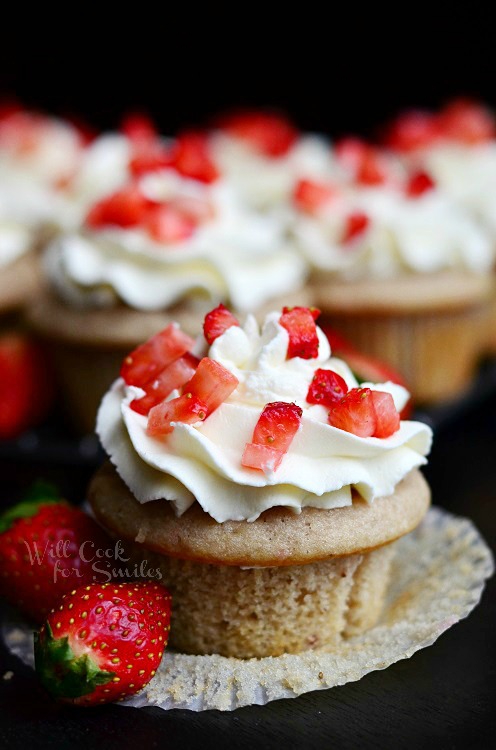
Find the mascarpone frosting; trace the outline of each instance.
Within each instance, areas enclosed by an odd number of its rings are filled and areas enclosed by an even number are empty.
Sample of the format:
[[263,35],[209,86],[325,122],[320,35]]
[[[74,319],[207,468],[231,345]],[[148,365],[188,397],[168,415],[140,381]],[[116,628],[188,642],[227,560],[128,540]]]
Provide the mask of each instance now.
[[[282,505],[298,512],[307,506],[327,509],[351,505],[353,487],[368,501],[392,493],[396,485],[409,471],[425,463],[431,442],[431,430],[426,424],[402,420],[400,429],[389,438],[361,438],[328,424],[326,408],[305,402],[308,389],[316,368],[332,369],[342,376],[350,388],[358,384],[345,362],[330,356],[330,348],[324,333],[318,328],[319,353],[316,359],[286,358],[289,335],[279,323],[280,312],[268,314],[261,330],[253,317],[248,315],[244,327],[231,327],[212,344],[207,355],[218,361],[238,378],[239,384],[229,398],[204,421],[191,425],[176,422],[173,432],[160,440],[146,435],[147,418],[133,411],[128,404],[143,393],[140,389],[126,386],[122,379],[117,380],[102,401],[97,420],[97,431],[103,446],[123,479],[140,502],[164,498],[172,503],[177,514],[182,514],[196,500],[216,521],[237,520],[253,521],[266,509]],[[301,424],[277,471],[259,471],[242,467],[241,459],[246,442],[251,442],[254,428],[265,404],[273,401],[295,401],[303,410]],[[399,410],[409,398],[406,390],[396,384],[388,383],[369,387],[390,392]]]

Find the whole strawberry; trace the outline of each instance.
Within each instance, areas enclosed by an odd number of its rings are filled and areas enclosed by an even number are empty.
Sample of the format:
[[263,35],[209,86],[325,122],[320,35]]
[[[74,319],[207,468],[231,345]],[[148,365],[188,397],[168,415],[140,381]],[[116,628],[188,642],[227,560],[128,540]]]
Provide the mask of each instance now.
[[23,501],[4,512],[0,517],[0,594],[37,623],[41,622],[64,594],[83,584],[92,583],[96,580],[107,581],[109,577],[101,564],[95,566],[97,550],[111,550],[115,545],[94,520],[77,508],[62,500],[54,487],[40,483],[33,488]]
[[155,674],[167,644],[170,627],[171,597],[164,587],[156,583],[143,582],[93,584],[77,588],[62,598],[60,605],[51,613],[35,638],[35,658],[36,670],[46,689],[56,698],[65,702],[86,706],[120,700],[141,690]]

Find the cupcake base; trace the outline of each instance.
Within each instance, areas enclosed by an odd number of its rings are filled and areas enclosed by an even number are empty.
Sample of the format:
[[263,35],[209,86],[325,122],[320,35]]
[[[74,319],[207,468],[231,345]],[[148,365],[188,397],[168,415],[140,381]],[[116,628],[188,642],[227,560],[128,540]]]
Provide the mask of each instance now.
[[114,537],[121,539],[130,560],[127,566],[153,570],[171,591],[173,599],[171,645],[182,652],[196,654],[218,654],[240,658],[273,656],[319,648],[335,648],[344,638],[361,633],[374,625],[380,615],[389,580],[389,572],[396,540],[417,526],[429,506],[429,489],[420,473],[414,470],[398,485],[393,495],[368,504],[356,494],[352,506],[328,510],[304,508],[299,515],[286,508],[275,508],[265,512],[254,522],[232,521],[217,523],[195,503],[182,517],[176,517],[166,501],[160,500],[139,504],[111,466],[107,464],[93,477],[88,497],[96,517]]
[[409,278],[384,282],[363,282],[319,285],[316,292],[317,303],[323,313],[319,324],[328,325],[347,338],[362,352],[390,364],[403,376],[415,401],[422,404],[442,403],[456,399],[468,389],[485,346],[486,321],[491,285],[490,278],[466,275],[445,274],[432,278]]
[[0,314],[5,314],[32,303],[33,298],[40,293],[42,287],[41,274],[38,264],[37,257],[33,252],[29,252],[7,266],[0,268]]

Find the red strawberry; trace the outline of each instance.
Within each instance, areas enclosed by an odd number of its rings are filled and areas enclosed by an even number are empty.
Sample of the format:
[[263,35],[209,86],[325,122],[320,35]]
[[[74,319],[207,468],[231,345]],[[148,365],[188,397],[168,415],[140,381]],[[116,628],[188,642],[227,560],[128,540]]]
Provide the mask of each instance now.
[[213,183],[219,176],[218,171],[213,161],[210,151],[207,134],[196,132],[186,132],[178,136],[171,150],[171,166],[184,176],[206,183]]
[[304,359],[311,359],[318,356],[318,348],[319,344],[315,321],[321,313],[317,308],[295,307],[292,308],[284,307],[283,312],[279,320],[280,325],[288,331],[289,339],[287,358],[300,357]]
[[302,409],[293,403],[279,402],[273,402],[265,405],[255,427],[251,444],[247,442],[241,461],[242,465],[251,468],[265,470],[270,469],[274,471],[277,469],[289,447],[299,427],[302,416]]
[[0,594],[34,620],[39,623],[63,595],[77,586],[108,577],[102,567],[93,568],[96,550],[107,550],[114,545],[96,522],[80,510],[62,501],[54,489],[46,485],[38,484],[22,502],[4,512],[0,519]]
[[151,142],[156,140],[159,134],[153,120],[146,114],[142,112],[133,112],[126,114],[122,121],[120,129],[125,136],[135,144],[141,144],[145,142]]
[[337,157],[343,164],[353,175],[354,179],[361,184],[366,185],[376,185],[385,183],[389,176],[389,171],[385,162],[385,158],[378,148],[366,143],[366,142],[354,137],[347,137],[336,143],[335,149]]
[[21,333],[4,333],[0,337],[0,439],[16,437],[26,429],[37,425],[47,414],[53,402],[54,388],[51,370],[44,352],[39,345]]
[[179,421],[189,424],[204,420],[226,400],[239,383],[238,379],[218,362],[205,356],[200,362],[191,380],[183,386],[183,395],[169,401],[159,404],[150,410],[147,431],[152,437],[167,434],[173,430],[171,422]]
[[167,168],[170,164],[170,155],[169,151],[161,142],[145,141],[138,144],[133,144],[132,155],[129,164],[130,173],[135,177],[140,177],[149,172]]
[[285,155],[298,138],[298,132],[288,119],[275,113],[245,110],[243,111],[235,112],[222,118],[219,122],[219,127],[233,137],[245,140],[257,151],[267,156],[278,157]]
[[64,702],[87,706],[121,700],[141,690],[155,675],[167,644],[170,626],[171,596],[162,585],[145,581],[136,582],[93,584],[76,588],[62,598],[58,607],[51,612],[39,633],[35,635],[35,661],[37,673],[46,689],[56,698]]
[[233,326],[239,326],[239,323],[235,316],[221,303],[217,307],[206,314],[203,326],[204,335],[207,342],[210,345],[229,328]]
[[346,219],[345,225],[341,241],[344,244],[350,243],[365,232],[369,227],[370,223],[370,219],[365,213],[357,211],[358,212],[351,213]]
[[165,400],[174,389],[179,389],[192,378],[200,360],[188,352],[174,361],[162,370],[159,374],[143,387],[146,395],[138,399],[134,399],[130,404],[131,409],[141,414],[146,415],[149,413],[150,409]]
[[166,328],[132,351],[124,360],[120,371],[120,375],[128,385],[144,387],[171,363],[188,352],[194,345],[195,341],[174,324],[170,324]]
[[307,403],[320,404],[324,406],[331,406],[338,401],[347,393],[348,389],[346,382],[340,375],[333,371],[324,369],[316,369],[306,397]]
[[374,435],[377,425],[377,420],[370,388],[353,388],[337,403],[331,407],[328,420],[331,425],[338,428],[354,434],[360,437],[370,437]]
[[426,171],[418,171],[411,175],[407,183],[406,192],[409,197],[414,198],[419,197],[435,187],[435,183],[431,176]]
[[309,214],[313,214],[335,198],[338,193],[338,189],[334,186],[324,183],[306,179],[300,179],[295,186],[293,193],[293,201],[298,209]]

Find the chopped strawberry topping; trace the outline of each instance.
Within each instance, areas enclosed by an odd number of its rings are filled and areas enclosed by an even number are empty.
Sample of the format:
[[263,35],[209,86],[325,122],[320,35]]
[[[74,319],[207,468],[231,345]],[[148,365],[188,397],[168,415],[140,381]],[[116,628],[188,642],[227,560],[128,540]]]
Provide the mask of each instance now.
[[212,183],[219,177],[219,173],[213,161],[210,150],[207,134],[196,132],[186,132],[178,136],[171,150],[170,161],[171,166],[184,176],[205,183]]
[[445,137],[469,145],[487,142],[496,136],[496,123],[493,113],[485,106],[469,99],[456,99],[448,104],[438,115],[439,128]]
[[393,398],[390,393],[372,390],[371,392],[372,396],[373,404],[376,416],[376,428],[374,433],[374,437],[383,438],[387,438],[396,432],[400,427],[400,416],[395,406]]
[[300,179],[295,186],[293,193],[293,201],[297,208],[302,211],[311,214],[317,212],[337,195],[338,189],[334,186],[324,183],[306,179]]
[[207,409],[207,414],[212,413],[216,409],[228,398],[238,385],[239,381],[231,372],[218,362],[205,356],[200,362],[192,378],[184,387],[184,392],[191,392],[193,396],[204,403]]
[[144,141],[134,146],[129,165],[130,172],[135,177],[140,177],[147,173],[163,169],[170,166],[171,160],[169,151],[164,145],[159,142],[152,142]]
[[185,240],[193,235],[197,227],[197,222],[178,208],[175,203],[169,203],[165,202],[149,208],[145,220],[144,225],[153,240],[167,244],[177,243]]
[[272,471],[276,471],[282,461],[284,456],[284,452],[267,446],[253,443],[247,443],[245,447],[241,461],[242,465],[248,468],[258,469],[265,472]]
[[232,136],[248,142],[255,150],[269,157],[280,157],[287,153],[298,137],[298,131],[288,119],[278,114],[258,111],[239,111],[226,116],[219,121],[220,128]]
[[343,139],[336,144],[336,155],[346,168],[351,171],[355,180],[359,183],[365,185],[377,185],[382,184],[387,181],[389,174],[384,158],[379,149],[366,143],[358,138],[349,137]]
[[207,342],[210,345],[229,328],[233,326],[239,326],[239,323],[235,316],[221,303],[213,310],[206,314],[203,326],[204,335]]
[[93,228],[99,228],[105,226],[116,226],[127,228],[141,224],[153,203],[142,194],[136,185],[129,185],[95,203],[86,217],[86,224]]
[[370,388],[353,388],[337,403],[332,406],[329,413],[328,421],[333,426],[361,437],[370,437],[374,435],[377,425],[377,420]]
[[237,386],[239,382],[237,378],[219,363],[205,356],[199,363],[192,377],[183,387],[183,395],[171,400],[160,403],[150,409],[147,430],[148,435],[157,436],[167,434],[173,430],[172,422],[183,422],[189,424],[204,420],[226,400]]
[[345,222],[345,225],[341,241],[344,244],[350,243],[364,233],[370,227],[370,219],[364,212],[357,211],[348,215]]
[[130,408],[143,415],[147,415],[152,408],[166,399],[174,389],[179,389],[192,378],[200,360],[189,352],[180,357],[162,370],[159,374],[143,387],[145,391],[145,395],[138,399],[134,399],[130,404]]
[[293,403],[279,402],[275,402],[266,404],[256,424],[253,435],[252,442],[246,444],[241,462],[243,466],[263,470],[268,468],[274,470],[278,467],[284,455],[288,450],[300,425],[302,416],[302,409]]
[[295,357],[300,357],[304,359],[312,359],[317,357],[319,344],[315,321],[321,312],[315,308],[297,307],[290,308],[284,306],[283,313],[279,320],[280,325],[286,329],[289,335],[289,341],[287,355],[287,359]]
[[405,112],[395,119],[390,126],[386,129],[385,142],[388,147],[401,152],[411,152],[430,145],[440,136],[438,123],[435,117],[432,113],[420,110],[411,110]]
[[333,371],[324,369],[316,369],[306,397],[307,403],[320,404],[324,406],[331,406],[341,399],[347,393],[348,389],[346,382],[340,375]]
[[195,341],[172,323],[163,330],[138,347],[125,358],[121,367],[120,375],[128,385],[133,385],[143,388],[171,363],[188,352],[194,345]]
[[148,419],[147,430],[147,434],[154,437],[159,437],[168,434],[174,430],[172,422],[179,422],[187,424],[193,424],[206,418],[208,413],[206,405],[196,398],[189,392],[169,401],[165,401],[151,408]]
[[340,401],[331,407],[328,419],[331,425],[361,437],[374,437],[383,438],[388,437],[398,430],[400,426],[400,416],[396,409],[392,396],[388,393],[372,390],[368,388],[354,388],[349,391]]
[[426,171],[420,171],[411,175],[408,182],[406,190],[408,196],[412,198],[419,197],[435,187],[435,183],[431,176]]
[[130,140],[135,143],[141,144],[145,142],[155,141],[158,138],[159,134],[153,120],[147,114],[140,112],[134,112],[128,114],[123,118],[120,129],[123,134]]

